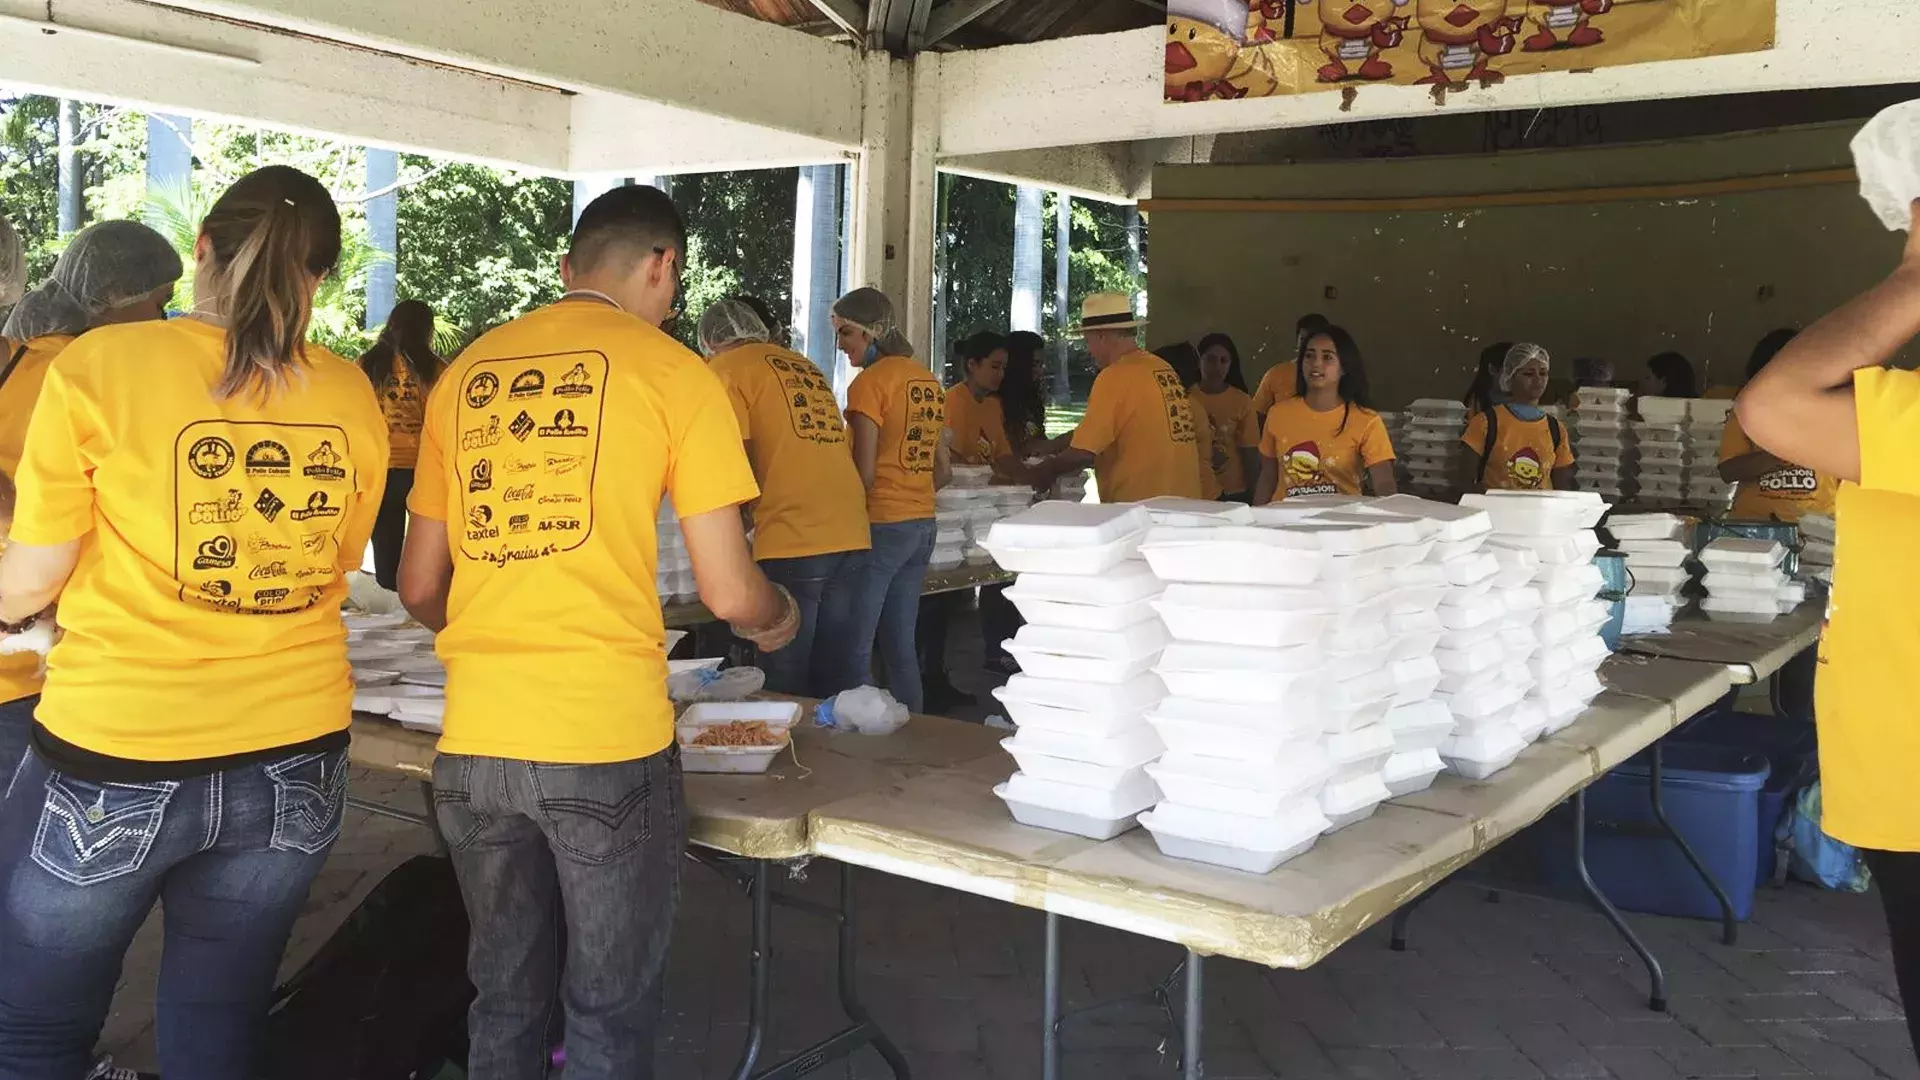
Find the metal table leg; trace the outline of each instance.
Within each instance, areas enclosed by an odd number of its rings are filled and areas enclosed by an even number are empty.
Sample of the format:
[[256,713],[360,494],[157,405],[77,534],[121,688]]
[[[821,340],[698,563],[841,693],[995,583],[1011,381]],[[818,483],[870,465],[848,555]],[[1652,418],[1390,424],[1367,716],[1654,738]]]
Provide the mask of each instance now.
[[1410,920],[1415,911],[1427,901],[1432,894],[1445,884],[1444,879],[1398,909],[1394,914],[1391,924],[1390,949],[1396,952],[1404,952],[1407,948],[1407,931]]
[[1203,1028],[1204,1024],[1203,957],[1192,949],[1188,949],[1186,958],[1185,1013],[1183,1020],[1182,1075],[1184,1080],[1200,1080],[1203,1075]]
[[1649,1006],[1653,1011],[1666,1012],[1668,1001],[1665,976],[1659,962],[1597,886],[1591,875],[1586,862],[1586,791],[1583,787],[1572,796],[1574,832],[1574,859],[1579,878],[1588,897],[1641,959],[1648,971],[1651,983]]
[[764,1046],[771,996],[771,920],[772,898],[768,880],[768,866],[765,860],[753,860],[750,880],[751,926],[749,1016],[746,1040],[740,1059],[731,1074],[732,1080],[748,1080]]
[[1061,1013],[1061,963],[1060,916],[1050,911],[1046,913],[1043,1003],[1043,1080],[1059,1080],[1061,1073],[1062,1050],[1060,1041]]
[[1738,924],[1733,906],[1726,892],[1687,841],[1670,822],[1663,805],[1663,760],[1662,743],[1655,740],[1650,749],[1650,779],[1649,788],[1652,813],[1659,825],[1672,840],[1713,894],[1722,912],[1723,943],[1730,946],[1737,944]]

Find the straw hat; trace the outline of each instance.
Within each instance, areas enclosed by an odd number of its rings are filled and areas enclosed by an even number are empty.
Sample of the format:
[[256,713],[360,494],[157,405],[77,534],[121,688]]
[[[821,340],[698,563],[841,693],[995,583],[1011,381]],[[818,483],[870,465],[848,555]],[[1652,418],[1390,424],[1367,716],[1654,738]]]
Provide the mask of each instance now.
[[1120,293],[1096,293],[1089,295],[1083,302],[1079,324],[1073,331],[1074,336],[1083,336],[1088,330],[1117,330],[1142,328],[1148,323],[1134,313],[1131,297]]

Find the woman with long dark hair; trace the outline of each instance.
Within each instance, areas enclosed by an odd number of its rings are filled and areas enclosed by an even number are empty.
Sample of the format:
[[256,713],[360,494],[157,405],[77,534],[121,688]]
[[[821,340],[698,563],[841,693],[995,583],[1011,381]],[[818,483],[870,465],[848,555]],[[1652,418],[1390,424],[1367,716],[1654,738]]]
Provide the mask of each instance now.
[[1046,432],[1046,399],[1049,386],[1045,340],[1039,334],[1027,331],[1015,331],[1005,335],[1004,344],[1007,354],[1006,370],[999,392],[1008,437],[1016,454],[1023,457],[1048,453],[1050,448]]
[[1248,391],[1237,347],[1229,335],[1216,332],[1204,336],[1199,343],[1200,376],[1194,399],[1204,411],[1204,418],[1212,430],[1213,442],[1225,455],[1216,455],[1215,476],[1224,500],[1244,503],[1251,500],[1251,485],[1259,472],[1258,450],[1260,430],[1252,398]]
[[406,501],[412,487],[427,394],[446,364],[433,348],[435,316],[429,305],[417,300],[405,300],[395,304],[375,344],[360,359],[359,364],[374,387],[388,428],[391,457],[386,489],[372,537],[377,581],[384,589],[395,589],[407,518]]
[[1496,403],[1505,399],[1498,385],[1500,370],[1508,353],[1513,349],[1515,343],[1503,341],[1489,344],[1480,353],[1473,378],[1461,401],[1467,405],[1469,414],[1486,412]]
[[1370,393],[1362,355],[1352,336],[1340,326],[1328,325],[1303,341],[1296,365],[1296,397],[1277,403],[1268,414],[1260,446],[1261,464],[1253,501],[1256,506],[1289,497],[1329,494],[1361,494],[1363,477],[1375,496],[1397,493],[1393,469],[1394,453],[1383,420],[1369,407]]
[[1690,398],[1699,396],[1698,378],[1692,362],[1680,352],[1669,351],[1657,354],[1648,360],[1647,367],[1655,382],[1653,389],[1655,396]]
[[0,632],[14,633],[57,611],[67,633],[54,648],[28,751],[0,804],[0,1064],[0,1077],[85,1077],[131,940],[157,904],[164,908],[164,955],[156,1006],[158,1064],[166,1077],[244,1080],[254,1077],[276,970],[295,921],[342,825],[353,690],[340,604],[372,530],[388,467],[387,431],[369,382],[349,362],[307,341],[314,294],[341,254],[340,215],[324,186],[299,170],[277,165],[244,175],[211,206],[195,242],[195,308],[189,317],[89,329],[52,362],[21,459],[12,541],[0,563]]

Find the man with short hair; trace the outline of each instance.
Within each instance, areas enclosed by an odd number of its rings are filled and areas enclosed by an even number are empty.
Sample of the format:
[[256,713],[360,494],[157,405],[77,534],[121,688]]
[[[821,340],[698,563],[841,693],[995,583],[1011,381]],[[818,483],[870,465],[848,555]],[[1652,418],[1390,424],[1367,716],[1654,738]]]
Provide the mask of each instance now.
[[1166,361],[1139,348],[1136,335],[1146,323],[1133,314],[1128,296],[1108,292],[1087,297],[1078,331],[1099,370],[1090,393],[1086,412],[1068,448],[1035,467],[1035,488],[1045,491],[1060,474],[1093,467],[1101,503],[1134,502],[1161,496],[1201,497],[1199,445],[1193,407],[1180,377]]
[[548,1018],[563,1004],[568,1077],[608,1080],[650,1076],[686,826],[656,574],[657,515],[663,497],[673,500],[704,604],[765,651],[790,641],[799,621],[792,597],[766,580],[749,554],[739,508],[758,494],[725,390],[702,361],[657,328],[672,310],[685,250],[685,232],[671,200],[652,187],[623,187],[600,196],[582,213],[560,268],[566,295],[477,339],[437,382],[428,403],[398,585],[408,612],[434,630],[449,682],[433,807],[472,921],[469,972],[478,992],[470,1018],[472,1080],[531,1080],[548,1075]]

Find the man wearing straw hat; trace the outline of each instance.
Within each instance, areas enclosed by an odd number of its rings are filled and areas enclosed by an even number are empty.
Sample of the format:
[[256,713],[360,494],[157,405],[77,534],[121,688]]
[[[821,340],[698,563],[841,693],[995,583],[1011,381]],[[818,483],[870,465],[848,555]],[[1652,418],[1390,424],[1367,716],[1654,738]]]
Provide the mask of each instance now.
[[1099,370],[1092,388],[1085,416],[1072,437],[1070,447],[1037,466],[1036,486],[1044,491],[1058,475],[1092,466],[1101,502],[1133,502],[1161,496],[1201,497],[1195,416],[1179,375],[1163,360],[1138,348],[1137,333],[1146,323],[1133,313],[1130,299],[1122,293],[1098,293],[1084,300],[1078,333]]

